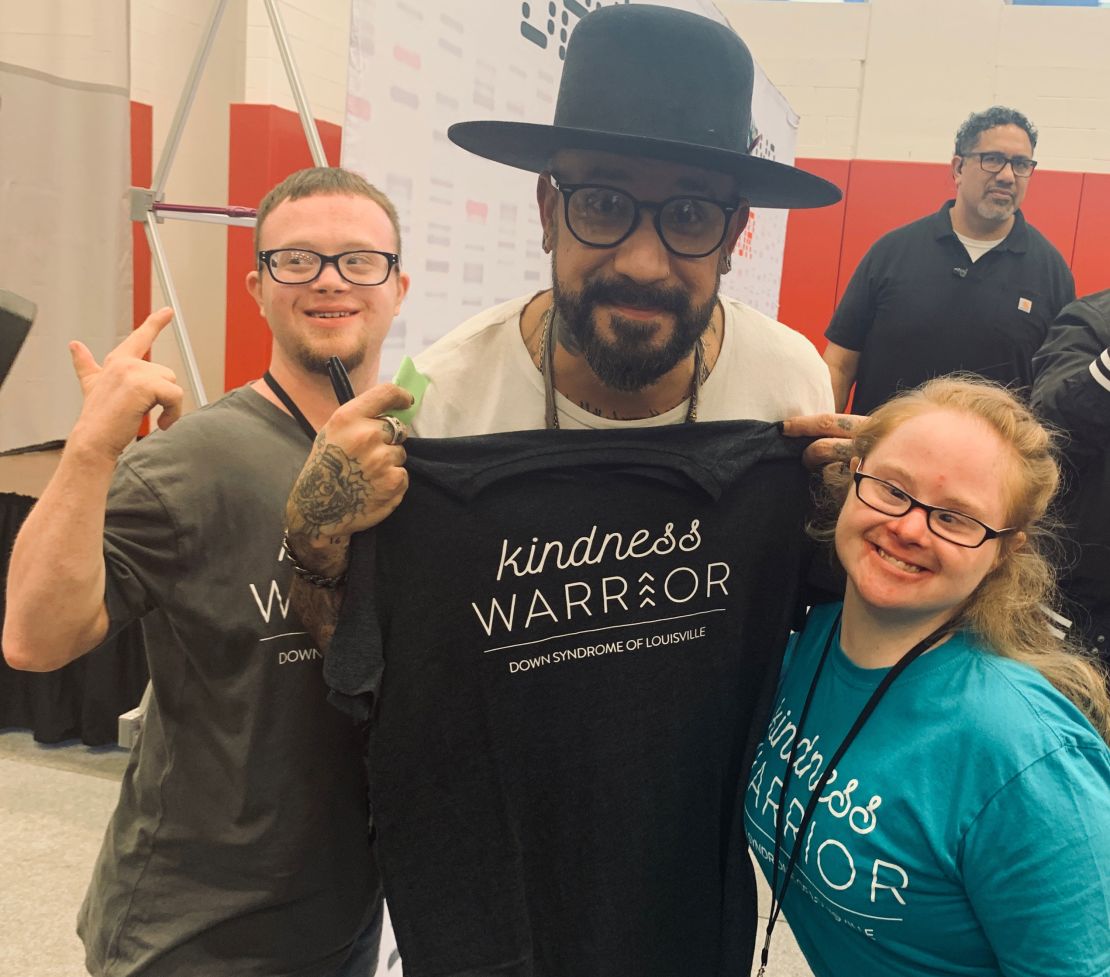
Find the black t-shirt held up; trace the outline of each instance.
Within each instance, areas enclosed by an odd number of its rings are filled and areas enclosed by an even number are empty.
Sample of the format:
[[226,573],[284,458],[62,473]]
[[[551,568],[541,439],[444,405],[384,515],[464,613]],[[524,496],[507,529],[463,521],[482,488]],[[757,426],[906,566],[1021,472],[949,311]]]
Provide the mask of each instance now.
[[335,702],[370,722],[371,798],[385,891],[407,977],[706,977],[749,973],[755,934],[755,889],[738,808],[752,724],[762,727],[797,594],[808,486],[797,443],[783,438],[774,424],[741,421],[622,431],[538,431],[445,440],[414,440],[408,444],[411,484],[403,505],[375,531],[355,538],[345,604],[324,671]]

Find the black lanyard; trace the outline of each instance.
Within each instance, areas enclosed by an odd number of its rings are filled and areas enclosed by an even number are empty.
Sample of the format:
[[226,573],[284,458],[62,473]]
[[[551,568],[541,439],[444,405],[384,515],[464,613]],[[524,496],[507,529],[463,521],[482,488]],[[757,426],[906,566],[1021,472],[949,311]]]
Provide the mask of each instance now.
[[778,886],[778,870],[786,819],[787,794],[796,758],[797,746],[803,735],[803,728],[824,666],[829,654],[834,637],[838,634],[841,617],[839,612],[830,629],[800,716],[783,776],[776,819],[775,845],[772,872],[772,902],[767,925],[765,942],[761,952],[761,965],[756,977],[763,977],[768,963],[771,938],[800,852],[806,829],[814,814],[822,792],[835,768],[896,678],[917,658],[932,646],[945,633],[951,629],[952,621],[946,622],[906,652],[889,671],[872,694],[838,748],[829,761],[806,806],[785,871],[781,891]]
[[290,396],[271,374],[268,370],[263,376],[264,381],[283,404],[311,441],[315,441],[317,432]]

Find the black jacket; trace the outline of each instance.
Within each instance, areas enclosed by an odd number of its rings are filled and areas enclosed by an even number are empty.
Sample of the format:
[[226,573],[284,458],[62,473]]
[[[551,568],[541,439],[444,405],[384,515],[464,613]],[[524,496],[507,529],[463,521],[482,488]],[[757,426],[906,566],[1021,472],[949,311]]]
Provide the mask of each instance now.
[[1109,642],[1110,618],[1110,349],[1110,288],[1070,303],[1061,312],[1033,362],[1036,373],[1032,404],[1047,421],[1067,433],[1065,515],[1074,549],[1072,566],[1066,567],[1062,581],[1066,594],[1095,620],[1078,622],[1095,640],[1100,632]]

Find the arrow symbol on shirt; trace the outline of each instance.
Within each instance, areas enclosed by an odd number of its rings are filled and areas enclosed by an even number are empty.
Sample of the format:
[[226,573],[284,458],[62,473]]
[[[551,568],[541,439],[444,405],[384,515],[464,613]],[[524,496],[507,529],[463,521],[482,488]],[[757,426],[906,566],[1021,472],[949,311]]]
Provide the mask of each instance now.
[[655,606],[655,602],[649,597],[645,597],[640,606],[642,607],[649,606]]

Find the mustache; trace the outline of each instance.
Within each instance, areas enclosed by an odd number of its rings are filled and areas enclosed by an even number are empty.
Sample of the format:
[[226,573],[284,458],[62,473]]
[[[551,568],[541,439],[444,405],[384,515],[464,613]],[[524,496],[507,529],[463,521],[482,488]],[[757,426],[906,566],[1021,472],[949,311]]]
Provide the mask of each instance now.
[[624,280],[592,280],[582,288],[578,301],[585,307],[597,304],[617,305],[641,309],[654,309],[680,316],[686,315],[690,308],[688,296],[679,288],[670,288],[659,285],[646,285]]

